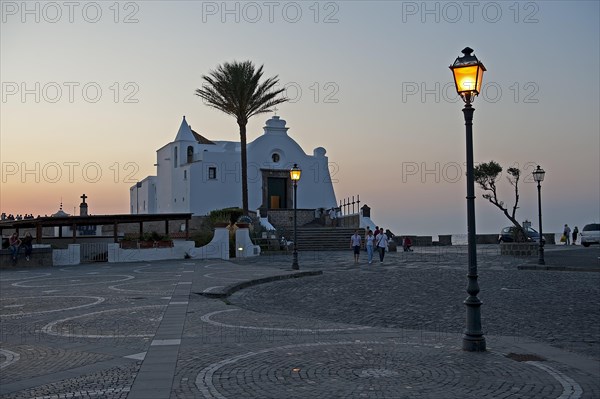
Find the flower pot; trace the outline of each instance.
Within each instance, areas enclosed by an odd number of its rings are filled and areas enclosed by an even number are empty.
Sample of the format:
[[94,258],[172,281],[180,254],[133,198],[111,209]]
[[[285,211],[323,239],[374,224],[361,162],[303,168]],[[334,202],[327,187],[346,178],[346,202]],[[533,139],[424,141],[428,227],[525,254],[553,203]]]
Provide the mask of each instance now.
[[154,241],[139,241],[139,247],[140,249],[144,249],[153,248],[154,246]]
[[138,247],[138,242],[136,241],[126,240],[128,241],[122,241],[119,243],[121,249],[137,249]]

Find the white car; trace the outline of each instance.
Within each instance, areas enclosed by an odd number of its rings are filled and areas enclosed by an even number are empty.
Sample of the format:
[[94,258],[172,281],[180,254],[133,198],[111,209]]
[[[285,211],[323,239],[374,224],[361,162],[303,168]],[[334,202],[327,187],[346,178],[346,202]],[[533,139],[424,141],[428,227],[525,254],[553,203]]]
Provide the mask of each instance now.
[[585,248],[592,244],[600,244],[600,223],[591,223],[593,224],[588,224],[584,226],[583,230],[581,232],[581,243]]

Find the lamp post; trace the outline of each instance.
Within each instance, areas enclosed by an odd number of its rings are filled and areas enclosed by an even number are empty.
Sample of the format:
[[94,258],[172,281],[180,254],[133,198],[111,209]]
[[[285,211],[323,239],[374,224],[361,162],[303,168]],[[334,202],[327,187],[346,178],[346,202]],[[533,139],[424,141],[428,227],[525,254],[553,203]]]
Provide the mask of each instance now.
[[538,206],[539,228],[539,232],[540,238],[538,256],[538,265],[545,265],[544,254],[544,248],[542,226],[542,222],[541,199],[541,183],[544,179],[545,175],[545,171],[538,165],[535,171],[532,172],[534,180],[537,182],[538,198]]
[[483,65],[472,53],[473,49],[467,47],[462,50],[463,56],[457,57],[451,68],[457,91],[465,103],[463,111],[466,129],[467,204],[468,246],[468,282],[467,291],[469,295],[464,302],[466,306],[466,329],[463,336],[462,348],[466,351],[486,351],[486,342],[482,332],[480,308],[482,303],[476,295],[480,292],[478,282],[476,244],[475,211],[474,170],[472,124],[474,110],[471,103],[480,92],[483,74],[486,69]]
[[293,200],[294,206],[294,228],[293,257],[292,270],[299,270],[298,258],[297,247],[297,183],[301,176],[301,169],[295,163],[290,172],[290,177],[293,182],[293,188],[294,196]]

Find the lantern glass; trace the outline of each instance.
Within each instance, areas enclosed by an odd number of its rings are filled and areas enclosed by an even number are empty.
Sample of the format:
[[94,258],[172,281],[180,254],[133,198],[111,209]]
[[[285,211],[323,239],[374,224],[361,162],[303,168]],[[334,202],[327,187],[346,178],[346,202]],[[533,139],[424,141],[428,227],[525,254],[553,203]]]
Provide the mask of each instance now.
[[538,165],[536,170],[532,173],[533,175],[534,181],[538,182],[542,182],[544,179],[545,175],[545,171],[542,169],[541,169],[539,165]]
[[296,181],[300,180],[301,174],[301,170],[302,169],[298,168],[297,164],[294,164],[293,168],[290,171],[290,176],[291,180]]
[[453,69],[454,78],[458,94],[476,91],[478,94],[480,86],[477,85],[478,81],[478,71],[479,67],[477,65],[473,66],[458,67]]
[[472,55],[473,50],[468,47],[462,50],[463,56],[456,59],[454,63],[450,67],[453,73],[453,76],[457,92],[465,101],[470,103],[474,97],[480,93],[483,79],[483,72],[487,70],[482,63],[478,60],[476,56]]

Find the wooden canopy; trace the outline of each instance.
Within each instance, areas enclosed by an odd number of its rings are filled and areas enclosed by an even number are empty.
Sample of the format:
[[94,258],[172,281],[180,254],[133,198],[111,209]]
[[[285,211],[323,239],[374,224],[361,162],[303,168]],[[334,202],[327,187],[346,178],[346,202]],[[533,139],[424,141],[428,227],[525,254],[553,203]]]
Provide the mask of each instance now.
[[139,223],[140,237],[143,233],[143,222],[165,221],[165,233],[169,234],[169,221],[176,220],[180,220],[185,221],[185,227],[186,239],[189,239],[189,221],[192,215],[191,213],[165,213],[161,214],[127,214],[105,215],[76,216],[58,217],[40,217],[31,219],[13,220],[6,220],[0,221],[0,236],[3,230],[12,229],[19,231],[19,229],[36,228],[36,243],[41,243],[43,227],[59,227],[68,226],[72,228],[74,243],[76,239],[77,226],[84,226],[114,225],[114,242],[118,242],[117,231],[118,224],[122,224]]

